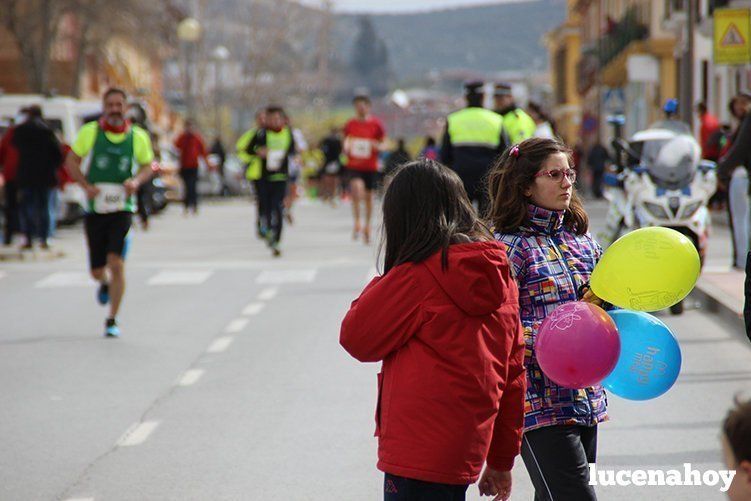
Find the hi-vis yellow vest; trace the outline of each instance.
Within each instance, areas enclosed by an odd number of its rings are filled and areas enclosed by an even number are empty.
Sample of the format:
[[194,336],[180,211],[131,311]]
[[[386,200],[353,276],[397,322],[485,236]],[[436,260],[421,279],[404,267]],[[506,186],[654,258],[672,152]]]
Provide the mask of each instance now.
[[537,126],[533,119],[521,108],[517,108],[503,116],[504,127],[511,143],[517,144],[534,136]]
[[469,107],[450,114],[447,119],[448,125],[448,133],[453,147],[472,146],[477,146],[491,148],[497,148],[500,144],[503,127],[503,118],[495,112],[480,107]]

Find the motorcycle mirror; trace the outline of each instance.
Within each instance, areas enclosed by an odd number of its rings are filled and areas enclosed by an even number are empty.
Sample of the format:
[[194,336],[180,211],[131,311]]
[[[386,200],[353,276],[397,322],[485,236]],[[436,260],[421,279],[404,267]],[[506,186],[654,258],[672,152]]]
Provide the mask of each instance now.
[[701,160],[699,163],[699,169],[703,171],[711,171],[716,169],[717,167],[717,163],[713,161],[707,160]]

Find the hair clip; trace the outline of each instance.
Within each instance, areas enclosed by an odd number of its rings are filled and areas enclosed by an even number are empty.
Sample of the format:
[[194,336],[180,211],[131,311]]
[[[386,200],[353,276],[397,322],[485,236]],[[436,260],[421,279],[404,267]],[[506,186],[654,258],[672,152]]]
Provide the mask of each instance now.
[[520,154],[519,146],[517,145],[516,145],[511,148],[510,153],[513,157],[518,158]]

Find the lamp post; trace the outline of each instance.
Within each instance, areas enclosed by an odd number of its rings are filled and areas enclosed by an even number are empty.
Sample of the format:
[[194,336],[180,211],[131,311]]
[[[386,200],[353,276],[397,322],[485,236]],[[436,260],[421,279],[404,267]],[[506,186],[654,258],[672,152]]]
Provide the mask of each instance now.
[[188,17],[182,20],[178,25],[177,30],[177,34],[184,47],[185,61],[185,97],[187,113],[188,118],[194,118],[193,81],[193,62],[196,44],[200,40],[202,31],[200,23],[196,19]]
[[214,97],[215,129],[217,137],[221,136],[221,122],[220,103],[222,86],[221,81],[221,66],[230,56],[229,50],[225,47],[221,45],[216,47],[212,53],[212,58],[215,65],[215,76]]

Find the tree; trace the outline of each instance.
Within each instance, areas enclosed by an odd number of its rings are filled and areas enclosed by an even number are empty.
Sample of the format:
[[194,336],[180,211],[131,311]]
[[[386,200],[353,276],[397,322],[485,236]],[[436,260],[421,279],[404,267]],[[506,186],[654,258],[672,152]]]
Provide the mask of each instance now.
[[364,16],[359,19],[359,32],[354,44],[351,62],[351,69],[353,73],[353,80],[356,86],[367,86],[375,95],[384,95],[388,90],[388,84],[390,75],[388,50],[383,40],[377,34],[370,17]]
[[33,92],[45,94],[49,92],[50,55],[56,38],[62,17],[69,6],[69,2],[65,0],[6,0],[6,5],[0,11],[0,19],[16,43],[23,65],[26,70],[29,83]]

